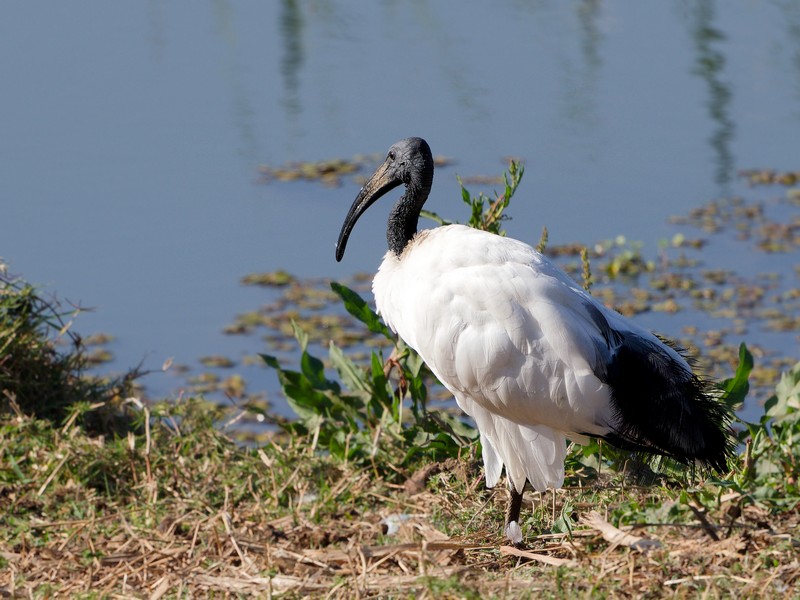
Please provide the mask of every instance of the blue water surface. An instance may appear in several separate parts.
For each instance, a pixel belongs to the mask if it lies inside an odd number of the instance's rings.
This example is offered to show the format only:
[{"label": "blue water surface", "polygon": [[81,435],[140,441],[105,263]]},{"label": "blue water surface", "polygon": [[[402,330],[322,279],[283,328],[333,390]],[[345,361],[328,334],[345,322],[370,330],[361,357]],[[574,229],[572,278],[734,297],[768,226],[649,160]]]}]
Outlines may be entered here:
[{"label": "blue water surface", "polygon": [[[736,171],[752,167],[800,169],[800,3],[792,1],[504,1],[468,4],[451,0],[348,2],[341,0],[289,0],[259,3],[218,0],[188,4],[155,0],[123,3],[50,1],[0,4],[0,254],[13,272],[76,304],[94,308],[75,324],[82,333],[112,332],[116,369],[138,365],[157,370],[168,357],[187,364],[206,354],[250,355],[257,349],[221,332],[225,324],[260,301],[259,291],[238,285],[241,275],[280,268],[302,276],[340,277],[375,269],[385,249],[385,210],[373,209],[358,225],[341,265],[332,258],[341,219],[359,188],[352,178],[332,189],[315,182],[269,183],[260,182],[258,167],[382,152],[398,138],[419,134],[456,165],[439,171],[429,209],[464,219],[455,176],[499,175],[508,155],[525,159],[526,173],[507,228],[512,236],[535,242],[546,224],[553,243],[592,242],[621,234],[650,248],[675,232],[666,221],[712,198],[746,192]],[[739,256],[719,255],[720,267],[763,268],[762,261],[743,247]],[[175,377],[154,374],[145,382],[154,394],[174,394]]]}]

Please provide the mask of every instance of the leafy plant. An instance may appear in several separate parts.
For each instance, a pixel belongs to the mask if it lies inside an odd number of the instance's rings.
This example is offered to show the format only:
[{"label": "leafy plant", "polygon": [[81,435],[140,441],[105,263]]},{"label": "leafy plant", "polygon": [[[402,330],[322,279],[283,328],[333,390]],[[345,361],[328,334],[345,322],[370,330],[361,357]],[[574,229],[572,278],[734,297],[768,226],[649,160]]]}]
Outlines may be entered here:
[{"label": "leafy plant", "polygon": [[736,483],[739,491],[752,494],[753,499],[760,501],[768,500],[770,504],[796,506],[800,501],[800,362],[788,372],[783,374],[772,396],[765,402],[764,413],[758,423],[744,423],[746,429],[740,434],[745,446],[743,463]]},{"label": "leafy plant", "polygon": [[726,403],[731,410],[739,409],[744,403],[746,397],[750,389],[749,380],[749,376],[754,366],[754,358],[743,342],[739,348],[739,358],[734,377],[727,379],[720,383],[718,387],[722,393]]},{"label": "leafy plant", "polygon": [[[474,197],[464,185],[462,180],[458,177],[462,201],[470,208],[470,218],[467,224],[471,227],[500,235],[505,235],[505,231],[501,227],[501,222],[510,218],[504,212],[517,189],[524,173],[524,167],[521,163],[512,160],[509,164],[508,170],[503,173],[504,189],[502,194],[495,193],[495,198],[491,199],[482,192]],[[441,225],[445,225],[453,223],[432,212],[422,209],[421,215]]]},{"label": "leafy plant", "polygon": [[[295,435],[310,436],[314,445],[325,449],[332,456],[346,462],[407,465],[417,457],[442,458],[458,455],[477,438],[477,431],[450,415],[428,413],[425,407],[427,396],[426,378],[431,376],[419,356],[398,339],[388,360],[373,350],[367,369],[360,367],[332,341],[329,347],[328,359],[339,376],[339,381],[328,378],[323,361],[309,353],[307,335],[295,325],[295,334],[302,351],[299,371],[284,369],[274,356],[261,355],[266,364],[277,371],[280,384],[290,406],[300,419],[283,425],[286,430]],[[379,317],[356,292],[338,283],[332,283],[332,288],[342,299],[345,309],[368,327],[374,333],[394,339]],[[406,409],[406,397],[410,398],[410,413]]]},{"label": "leafy plant", "polygon": [[468,225],[472,227],[500,235],[506,234],[499,223],[509,218],[504,212],[517,189],[524,173],[524,165],[512,160],[509,165],[508,171],[503,174],[505,188],[502,194],[496,194],[492,201],[481,192],[477,197],[472,195],[464,186],[459,178],[459,183],[461,187],[462,201],[472,210]]}]

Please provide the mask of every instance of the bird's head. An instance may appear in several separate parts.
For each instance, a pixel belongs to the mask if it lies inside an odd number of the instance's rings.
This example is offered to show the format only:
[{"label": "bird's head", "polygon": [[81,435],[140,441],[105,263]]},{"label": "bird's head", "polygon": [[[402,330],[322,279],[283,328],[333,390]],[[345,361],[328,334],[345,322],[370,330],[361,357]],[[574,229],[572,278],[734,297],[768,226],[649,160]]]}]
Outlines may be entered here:
[{"label": "bird's head", "polygon": [[416,219],[431,187],[434,165],[430,148],[424,139],[417,137],[410,137],[397,142],[390,147],[383,162],[360,190],[345,219],[336,246],[336,260],[341,261],[350,234],[355,224],[362,214],[377,200],[391,190],[402,184],[406,185],[407,191],[399,203],[407,203],[409,209],[416,209],[413,225],[416,229]]}]

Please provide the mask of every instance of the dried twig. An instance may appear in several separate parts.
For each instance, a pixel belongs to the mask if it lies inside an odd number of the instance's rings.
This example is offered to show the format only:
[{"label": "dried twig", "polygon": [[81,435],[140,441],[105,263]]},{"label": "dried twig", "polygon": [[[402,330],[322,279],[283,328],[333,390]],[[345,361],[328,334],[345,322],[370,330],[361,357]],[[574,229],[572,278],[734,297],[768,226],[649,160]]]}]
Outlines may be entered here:
[{"label": "dried twig", "polygon": [[622,545],[628,546],[640,552],[645,553],[653,549],[662,547],[659,541],[636,536],[622,531],[604,520],[599,513],[593,511],[581,516],[581,522],[595,529],[600,532],[604,539],[614,546]]},{"label": "dried twig", "polygon": [[501,554],[516,556],[521,558],[525,558],[553,566],[573,566],[577,563],[574,560],[555,557],[549,555],[537,553],[519,549],[512,546],[501,546],[500,549]]}]

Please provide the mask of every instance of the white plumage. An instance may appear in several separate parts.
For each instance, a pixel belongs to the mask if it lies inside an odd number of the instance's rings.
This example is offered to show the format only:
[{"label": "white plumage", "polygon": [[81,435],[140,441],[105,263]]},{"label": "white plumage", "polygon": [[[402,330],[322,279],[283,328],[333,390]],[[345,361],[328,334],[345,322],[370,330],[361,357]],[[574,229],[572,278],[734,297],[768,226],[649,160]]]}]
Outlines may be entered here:
[{"label": "white plumage", "polygon": [[412,242],[400,258],[388,251],[372,284],[377,307],[389,327],[417,351],[438,379],[453,393],[460,407],[476,421],[484,439],[484,461],[487,466],[487,485],[494,486],[505,463],[517,491],[522,492],[526,477],[538,491],[562,485],[566,434],[579,432],[603,436],[611,419],[608,387],[598,380],[585,356],[595,363],[600,359],[597,341],[603,336],[585,316],[582,303],[592,300],[549,261],[523,243],[459,225],[452,225],[425,232]]},{"label": "white plumage", "polygon": [[[729,447],[724,431],[725,419],[720,405],[704,394],[686,359],[659,339],[598,302],[546,258],[523,242],[454,224],[416,233],[417,218],[432,183],[433,163],[427,144],[419,138],[409,138],[392,146],[385,161],[360,192],[345,221],[336,250],[340,260],[356,219],[379,197],[402,182],[408,189],[391,212],[387,232],[389,249],[372,284],[377,308],[389,327],[418,352],[434,374],[455,397],[460,407],[474,419],[480,431],[487,486],[495,486],[505,465],[513,492],[506,534],[516,543],[522,541],[518,521],[519,505],[526,480],[538,491],[563,485],[567,438],[581,442],[591,435],[687,461],[697,458],[720,468]],[[669,414],[673,423],[649,423],[650,419],[662,420]]]}]

